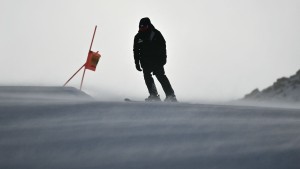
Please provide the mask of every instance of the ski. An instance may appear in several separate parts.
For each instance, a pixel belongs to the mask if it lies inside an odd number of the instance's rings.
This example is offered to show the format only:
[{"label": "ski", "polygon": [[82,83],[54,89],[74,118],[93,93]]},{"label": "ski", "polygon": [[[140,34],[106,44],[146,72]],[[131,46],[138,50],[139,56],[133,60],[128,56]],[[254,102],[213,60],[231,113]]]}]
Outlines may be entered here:
[{"label": "ski", "polygon": [[125,98],[124,101],[127,102],[146,102],[144,101],[140,101],[134,100],[127,98]]}]

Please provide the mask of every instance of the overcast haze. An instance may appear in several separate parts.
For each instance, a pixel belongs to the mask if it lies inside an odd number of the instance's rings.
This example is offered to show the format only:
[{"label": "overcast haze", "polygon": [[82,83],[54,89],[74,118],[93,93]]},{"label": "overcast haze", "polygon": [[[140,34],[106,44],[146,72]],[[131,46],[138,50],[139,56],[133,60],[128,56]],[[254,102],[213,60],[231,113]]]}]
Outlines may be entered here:
[{"label": "overcast haze", "polygon": [[[144,98],[148,96],[142,73],[135,71],[132,48],[133,44],[133,39],[138,30],[138,23],[141,18],[146,16],[150,18],[154,26],[161,31],[167,42],[168,64],[164,67],[179,100],[187,101],[194,100],[228,100],[240,98],[255,88],[262,89],[271,85],[278,77],[294,75],[300,68],[300,19],[300,1],[296,0],[194,0],[177,1],[167,0],[161,1],[129,0],[125,1],[109,0],[23,0],[0,0],[0,68],[1,76],[0,85],[48,85],[61,86],[85,62],[94,27],[98,25],[93,51],[99,50],[102,56],[97,68],[96,72],[87,71],[83,90],[96,97],[102,99]],[[82,71],[78,76],[71,81],[70,86],[79,87]],[[157,84],[159,92],[164,98],[164,94],[158,82]]]}]

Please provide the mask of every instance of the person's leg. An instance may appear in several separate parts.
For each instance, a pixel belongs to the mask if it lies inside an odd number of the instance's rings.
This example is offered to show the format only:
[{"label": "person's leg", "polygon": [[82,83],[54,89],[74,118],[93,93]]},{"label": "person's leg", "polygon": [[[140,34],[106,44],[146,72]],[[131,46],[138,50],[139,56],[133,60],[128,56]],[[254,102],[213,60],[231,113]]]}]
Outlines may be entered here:
[{"label": "person's leg", "polygon": [[154,80],[151,73],[153,73],[149,70],[145,69],[143,69],[144,78],[148,91],[151,97],[152,96],[158,96],[158,94],[155,83],[154,84]]},{"label": "person's leg", "polygon": [[166,97],[173,96],[171,97],[175,97],[175,94],[173,89],[166,75],[165,74],[164,68],[163,67],[159,67],[161,68],[158,68],[154,70],[154,74],[157,78],[161,85],[166,95]]}]

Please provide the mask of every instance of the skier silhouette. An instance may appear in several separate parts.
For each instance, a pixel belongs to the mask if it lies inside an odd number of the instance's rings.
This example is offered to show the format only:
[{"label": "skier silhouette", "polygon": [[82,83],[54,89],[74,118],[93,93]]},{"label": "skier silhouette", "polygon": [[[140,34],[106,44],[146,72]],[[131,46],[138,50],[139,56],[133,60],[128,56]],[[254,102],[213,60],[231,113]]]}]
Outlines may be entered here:
[{"label": "skier silhouette", "polygon": [[133,46],[135,64],[138,71],[143,71],[144,79],[150,95],[145,101],[161,101],[160,97],[157,91],[152,74],[156,76],[162,87],[166,95],[165,102],[177,102],[177,100],[173,89],[165,73],[164,66],[167,60],[166,47],[166,42],[163,36],[152,24],[149,18],[146,17],[141,19],[139,23],[139,30],[134,39],[134,48]]}]

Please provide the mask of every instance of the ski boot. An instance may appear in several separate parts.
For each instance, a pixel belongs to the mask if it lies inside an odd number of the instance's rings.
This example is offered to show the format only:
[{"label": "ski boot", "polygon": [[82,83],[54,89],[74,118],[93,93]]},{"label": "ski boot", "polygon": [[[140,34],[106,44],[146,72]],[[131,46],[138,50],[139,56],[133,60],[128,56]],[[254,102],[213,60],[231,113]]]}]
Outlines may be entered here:
[{"label": "ski boot", "polygon": [[169,97],[168,95],[164,101],[165,102],[178,102],[175,95],[169,95]]},{"label": "ski boot", "polygon": [[161,100],[159,95],[150,95],[149,97],[144,100],[147,102],[160,102]]}]

